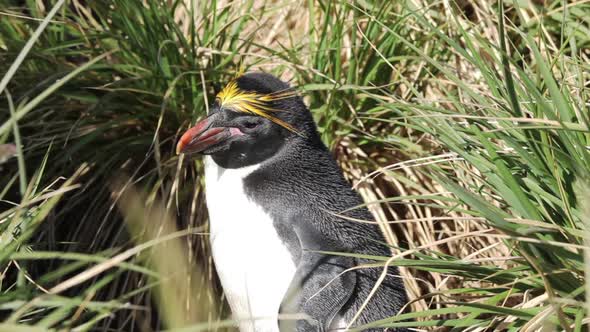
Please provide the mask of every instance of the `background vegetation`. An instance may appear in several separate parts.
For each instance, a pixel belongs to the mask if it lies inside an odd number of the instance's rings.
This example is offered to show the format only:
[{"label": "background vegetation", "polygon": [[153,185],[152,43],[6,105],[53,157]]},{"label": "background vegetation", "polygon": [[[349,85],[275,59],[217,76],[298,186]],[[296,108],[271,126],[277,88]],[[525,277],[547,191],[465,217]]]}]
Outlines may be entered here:
[{"label": "background vegetation", "polygon": [[275,73],[298,87],[317,120],[321,133],[351,182],[364,197],[392,247],[392,257],[383,257],[383,263],[401,266],[411,300],[411,312],[373,324],[380,326],[411,326],[421,329],[488,331],[586,330],[589,323],[585,258],[588,249],[590,210],[590,4],[586,1],[424,1],[420,0],[370,1],[283,1],[279,0],[211,1],[182,0],[170,1],[0,0],[0,267],[0,331],[86,331],[215,330],[231,326],[206,245],[207,219],[202,190],[201,164],[173,154],[178,135],[204,114],[213,96],[241,67]]}]

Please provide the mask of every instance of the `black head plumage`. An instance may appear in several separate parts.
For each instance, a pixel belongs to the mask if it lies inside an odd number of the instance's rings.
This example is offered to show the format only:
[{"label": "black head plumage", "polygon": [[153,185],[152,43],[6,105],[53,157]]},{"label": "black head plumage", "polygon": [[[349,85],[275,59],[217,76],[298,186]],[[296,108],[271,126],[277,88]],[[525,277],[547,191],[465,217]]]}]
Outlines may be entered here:
[{"label": "black head plumage", "polygon": [[183,135],[177,147],[178,153],[199,153],[211,155],[218,164],[230,168],[237,168],[259,163],[277,154],[287,144],[308,144],[317,145],[321,143],[313,118],[297,91],[273,75],[260,72],[254,72],[242,75],[232,80],[218,94],[207,118],[197,124]]}]

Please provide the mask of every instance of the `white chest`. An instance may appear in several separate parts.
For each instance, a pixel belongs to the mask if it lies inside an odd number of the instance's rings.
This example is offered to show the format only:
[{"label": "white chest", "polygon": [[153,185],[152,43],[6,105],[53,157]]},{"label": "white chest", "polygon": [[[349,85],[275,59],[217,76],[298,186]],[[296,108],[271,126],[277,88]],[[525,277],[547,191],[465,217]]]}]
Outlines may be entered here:
[{"label": "white chest", "polygon": [[210,219],[211,241],[213,259],[225,293],[235,318],[242,320],[240,327],[241,332],[252,331],[278,331],[277,317],[280,305],[295,272],[296,267],[287,248],[276,232],[272,219],[259,205],[247,198],[243,186],[243,178],[258,168],[258,165],[237,169],[224,169],[216,165],[210,157],[206,157],[205,166],[207,205]]}]

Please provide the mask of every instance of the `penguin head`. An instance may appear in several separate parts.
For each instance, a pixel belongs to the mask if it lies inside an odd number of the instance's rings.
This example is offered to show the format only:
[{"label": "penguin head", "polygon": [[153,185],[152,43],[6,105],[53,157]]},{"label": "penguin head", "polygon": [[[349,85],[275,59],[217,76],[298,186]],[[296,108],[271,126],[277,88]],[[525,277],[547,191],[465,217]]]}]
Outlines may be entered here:
[{"label": "penguin head", "polygon": [[311,114],[304,104],[301,97],[285,82],[267,73],[256,72],[243,75],[233,80],[218,94],[214,103],[210,109],[209,115],[184,133],[177,144],[176,152],[192,155],[199,154],[210,155],[219,166],[226,168],[238,168],[258,164],[274,156],[288,144],[296,142],[319,142],[319,136]]}]

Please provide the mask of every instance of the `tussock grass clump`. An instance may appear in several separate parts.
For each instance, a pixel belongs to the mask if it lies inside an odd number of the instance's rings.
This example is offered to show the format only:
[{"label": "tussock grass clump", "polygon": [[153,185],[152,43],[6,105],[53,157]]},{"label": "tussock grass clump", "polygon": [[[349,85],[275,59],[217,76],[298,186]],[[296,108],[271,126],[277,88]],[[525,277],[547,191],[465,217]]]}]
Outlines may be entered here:
[{"label": "tussock grass clump", "polygon": [[[173,151],[178,135],[205,112],[215,93],[241,69],[271,71],[296,85],[313,112],[324,141],[331,146],[347,177],[362,195],[392,248],[392,258],[383,256],[383,263],[400,265],[411,300],[409,312],[372,324],[385,327],[410,326],[426,329],[534,331],[544,329],[579,331],[587,329],[585,263],[590,215],[590,59],[590,5],[585,2],[478,2],[354,1],[291,2],[258,0],[239,2],[154,1],[28,2],[0,0],[0,159],[0,231],[1,308],[4,329],[71,330],[159,330],[191,323],[195,331],[230,326],[203,237],[207,230],[199,162],[189,165]],[[161,254],[185,249],[182,258],[192,296],[177,296],[181,304],[162,301],[162,294],[174,294],[178,289],[164,286],[179,278],[161,259]],[[137,185],[145,190],[140,202],[125,193]],[[120,175],[131,176],[125,184],[112,185]],[[140,214],[138,203],[154,213]]]}]

